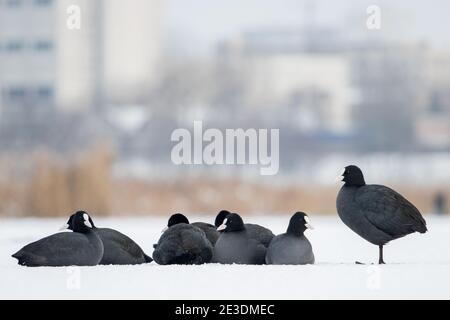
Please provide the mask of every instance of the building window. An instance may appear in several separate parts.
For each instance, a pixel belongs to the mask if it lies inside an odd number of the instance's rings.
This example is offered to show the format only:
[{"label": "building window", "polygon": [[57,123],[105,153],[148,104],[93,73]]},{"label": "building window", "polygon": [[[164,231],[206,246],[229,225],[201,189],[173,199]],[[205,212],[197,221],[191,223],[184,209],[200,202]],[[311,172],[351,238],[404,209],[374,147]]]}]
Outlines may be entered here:
[{"label": "building window", "polygon": [[5,0],[4,2],[6,6],[11,8],[15,8],[19,7],[22,3],[22,0]]},{"label": "building window", "polygon": [[53,88],[49,86],[42,86],[37,89],[37,93],[38,99],[45,100],[51,99],[53,96]]},{"label": "building window", "polygon": [[22,100],[26,95],[26,91],[24,87],[11,87],[7,92],[7,93],[9,100],[13,101]]},{"label": "building window", "polygon": [[17,52],[22,50],[23,48],[23,42],[19,40],[14,40],[7,43],[6,43],[5,47],[5,51],[13,52]]},{"label": "building window", "polygon": [[52,5],[53,1],[54,0],[34,0],[35,5],[38,6],[48,6]]},{"label": "building window", "polygon": [[41,41],[37,41],[34,46],[34,49],[37,51],[50,51],[52,48],[53,47],[52,42],[43,40]]}]

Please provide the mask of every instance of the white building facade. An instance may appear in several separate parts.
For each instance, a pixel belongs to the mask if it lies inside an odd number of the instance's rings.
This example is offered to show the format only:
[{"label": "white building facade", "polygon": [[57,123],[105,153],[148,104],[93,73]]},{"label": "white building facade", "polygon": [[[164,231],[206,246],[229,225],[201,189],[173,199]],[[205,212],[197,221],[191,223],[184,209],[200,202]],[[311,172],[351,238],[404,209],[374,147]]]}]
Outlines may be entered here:
[{"label": "white building facade", "polygon": [[[151,86],[161,49],[161,16],[164,0],[135,0],[128,2],[117,0],[0,0],[0,110],[4,111],[19,106],[51,106],[67,112],[99,107],[110,103],[131,104]],[[68,27],[68,20],[78,13],[68,8],[79,8],[79,28]]]}]

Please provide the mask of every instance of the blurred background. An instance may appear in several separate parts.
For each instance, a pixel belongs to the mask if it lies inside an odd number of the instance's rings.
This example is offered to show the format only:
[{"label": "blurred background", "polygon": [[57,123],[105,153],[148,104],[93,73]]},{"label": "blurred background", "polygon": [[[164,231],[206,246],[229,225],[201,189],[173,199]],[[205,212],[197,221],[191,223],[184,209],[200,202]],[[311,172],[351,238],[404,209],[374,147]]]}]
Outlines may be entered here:
[{"label": "blurred background", "polygon": [[[450,190],[450,19],[450,2],[441,0],[356,1],[260,0],[0,0],[0,216],[65,216],[77,209],[85,209],[95,215],[164,215],[175,212],[214,214],[223,208],[249,214],[291,213],[298,210],[334,215],[336,193],[341,186],[334,181],[345,165],[356,164],[364,170],[368,183],[386,184],[403,193],[424,212],[446,213]],[[255,166],[193,165],[175,166],[171,160],[171,132],[177,128],[192,128],[194,120],[202,120],[204,128],[280,128],[280,172],[275,176],[260,176]],[[368,8],[373,3],[381,8],[381,29],[367,29]],[[80,29],[68,29],[67,23],[72,11],[66,11],[73,5],[80,7]]]}]

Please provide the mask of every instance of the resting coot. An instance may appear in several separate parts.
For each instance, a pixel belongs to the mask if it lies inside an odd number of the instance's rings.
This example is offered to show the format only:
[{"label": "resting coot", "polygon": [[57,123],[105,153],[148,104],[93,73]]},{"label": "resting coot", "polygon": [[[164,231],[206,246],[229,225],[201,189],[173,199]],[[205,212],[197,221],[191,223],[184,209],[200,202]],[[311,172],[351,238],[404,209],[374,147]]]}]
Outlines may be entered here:
[{"label": "resting coot", "polygon": [[313,229],[306,214],[302,212],[297,212],[291,217],[288,228],[286,233],[276,236],[271,242],[267,250],[266,257],[266,263],[269,264],[292,265],[313,264],[315,260],[311,244],[304,234],[307,229]]},{"label": "resting coot", "polygon": [[[99,236],[103,243],[104,249],[103,257],[99,264],[102,265],[131,265],[149,263],[153,261],[152,259],[144,253],[140,246],[127,236],[113,229],[105,228],[97,228],[89,216],[89,220],[95,233]],[[84,214],[84,211],[80,211],[71,216],[64,228],[71,230],[73,230],[73,219],[76,214]]]},{"label": "resting coot", "polygon": [[73,232],[68,232],[58,233],[29,244],[13,255],[11,256],[17,259],[19,264],[32,267],[45,266],[95,266],[101,261],[103,254],[103,246],[102,242],[98,236],[92,229],[89,214],[77,212],[73,218]]},{"label": "resting coot", "polygon": [[216,242],[220,235],[220,234],[213,225],[206,223],[202,222],[198,222],[190,223],[187,217],[180,213],[176,213],[171,216],[168,221],[168,224],[165,230],[174,225],[181,223],[190,224],[199,228],[205,232],[206,236],[213,246]]},{"label": "resting coot", "polygon": [[[245,223],[245,227],[249,238],[252,238],[263,244],[267,248],[274,237],[272,231],[260,225],[254,224]],[[222,210],[217,215],[215,220],[215,224],[216,228],[223,224],[224,219],[231,213],[226,210]]]},{"label": "resting coot", "polygon": [[155,262],[162,265],[177,264],[198,264],[209,263],[211,260],[213,252],[213,246],[206,236],[205,232],[198,227],[191,224],[181,222],[166,228],[158,242],[154,247],[153,258]]},{"label": "resting coot", "polygon": [[389,242],[415,232],[424,233],[427,231],[426,223],[418,209],[401,195],[395,191],[385,186],[379,185],[366,185],[362,171],[356,166],[352,165],[346,167],[341,177],[344,184],[337,197],[337,212],[343,222],[351,229],[366,240],[375,245],[379,246],[379,264],[384,264],[383,255],[383,246]]},{"label": "resting coot", "polygon": [[228,215],[218,229],[219,231],[223,230],[224,231],[216,243],[214,250],[213,262],[225,264],[264,264],[265,262],[266,247],[260,242],[250,237],[241,217],[237,214],[233,213]]}]

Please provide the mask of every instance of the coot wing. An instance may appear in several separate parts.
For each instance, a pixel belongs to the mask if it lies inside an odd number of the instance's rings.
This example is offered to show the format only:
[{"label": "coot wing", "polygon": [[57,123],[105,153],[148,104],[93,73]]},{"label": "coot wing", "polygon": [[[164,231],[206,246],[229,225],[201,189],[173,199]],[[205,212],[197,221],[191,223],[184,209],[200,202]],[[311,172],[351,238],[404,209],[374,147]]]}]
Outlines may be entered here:
[{"label": "coot wing", "polygon": [[180,229],[181,249],[183,250],[183,254],[181,256],[181,263],[184,264],[186,259],[191,264],[199,264],[211,262],[213,247],[210,241],[208,240],[204,231],[197,227],[192,225],[185,225],[185,227]]},{"label": "coot wing", "polygon": [[275,236],[272,232],[272,231],[266,228],[256,224],[245,224],[246,229],[249,236],[249,237],[254,239],[261,243],[266,247],[268,247],[271,241]]},{"label": "coot wing", "polygon": [[254,255],[252,263],[257,264],[265,264],[265,258],[267,250],[267,247],[265,246],[261,243],[256,240],[252,239],[250,241],[255,247],[253,255],[254,253]]},{"label": "coot wing", "polygon": [[379,229],[395,238],[403,236],[416,231],[421,232],[426,232],[426,223],[417,208],[401,195],[395,191],[387,187],[379,185],[368,185],[360,188],[355,195],[355,201],[362,212],[370,223]]},{"label": "coot wing", "polygon": [[98,234],[104,243],[105,247],[110,242],[118,248],[129,254],[131,257],[139,258],[143,257],[143,251],[141,247],[133,240],[126,235],[116,230],[107,228],[100,228],[96,230]]},{"label": "coot wing", "polygon": [[182,239],[182,245],[184,250],[187,251],[194,250],[194,251],[198,250],[199,246],[199,244],[204,245],[210,245],[209,241],[206,236],[205,232],[201,229],[195,226],[191,225],[186,225],[186,227],[180,230],[180,239]]},{"label": "coot wing", "polygon": [[19,251],[26,254],[31,254],[36,257],[47,258],[51,259],[57,257],[83,256],[83,251],[89,244],[88,238],[83,234],[75,232],[62,232],[49,236],[27,245]]},{"label": "coot wing", "polygon": [[207,238],[211,243],[213,245],[215,244],[220,235],[220,234],[216,229],[216,227],[211,224],[202,222],[195,222],[190,225],[192,225],[197,227],[204,231]]}]

